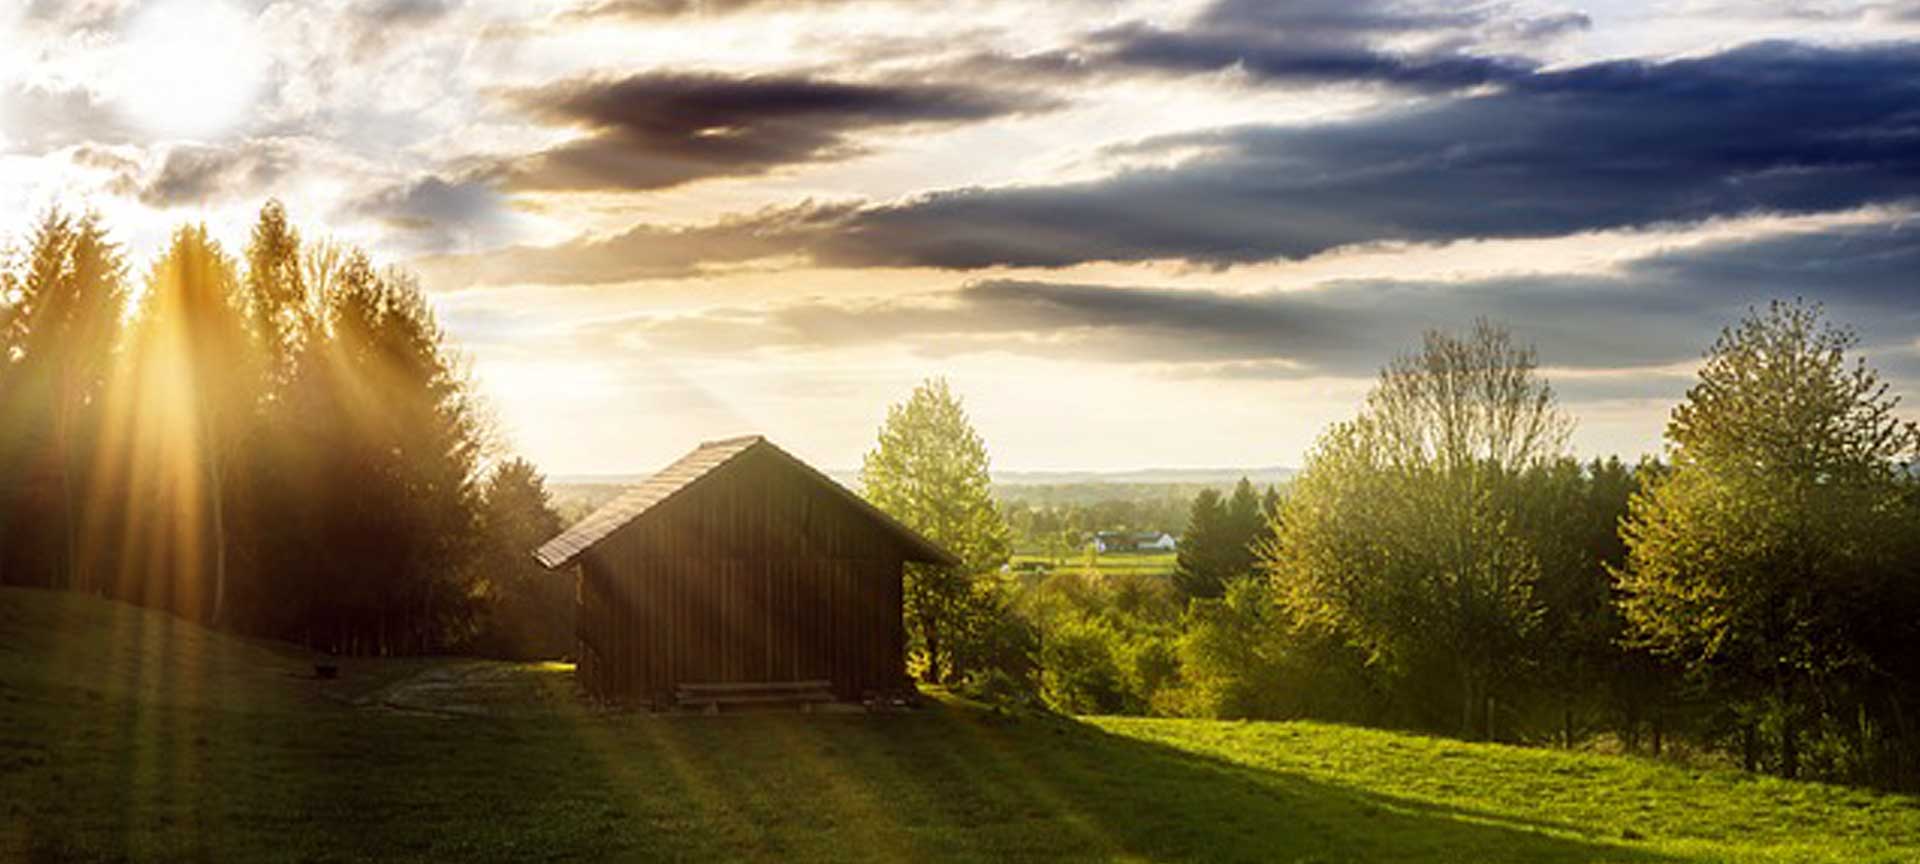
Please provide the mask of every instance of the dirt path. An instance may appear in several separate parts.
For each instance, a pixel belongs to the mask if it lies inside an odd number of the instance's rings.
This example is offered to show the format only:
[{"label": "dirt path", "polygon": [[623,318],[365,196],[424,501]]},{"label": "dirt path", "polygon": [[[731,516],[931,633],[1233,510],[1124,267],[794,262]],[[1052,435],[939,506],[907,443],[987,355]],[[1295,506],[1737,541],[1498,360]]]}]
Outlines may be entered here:
[{"label": "dirt path", "polygon": [[513,663],[497,661],[456,659],[428,666],[355,701],[363,707],[405,714],[459,718],[486,717],[531,713],[550,713],[561,709],[572,696],[572,666],[558,663]]}]

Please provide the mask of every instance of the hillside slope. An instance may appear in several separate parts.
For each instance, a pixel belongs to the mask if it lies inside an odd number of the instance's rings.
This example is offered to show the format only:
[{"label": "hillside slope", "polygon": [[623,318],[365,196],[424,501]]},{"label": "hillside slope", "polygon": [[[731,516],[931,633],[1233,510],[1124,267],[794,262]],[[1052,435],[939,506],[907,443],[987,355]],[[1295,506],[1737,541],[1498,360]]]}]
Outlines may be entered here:
[{"label": "hillside slope", "polygon": [[1611,758],[1478,745],[1313,724],[1226,723],[1119,718],[1011,720],[952,701],[907,714],[670,716],[607,714],[580,705],[565,667],[445,660],[349,661],[339,681],[315,681],[306,655],[288,647],[227,637],[144,610],[60,594],[0,589],[0,860],[652,860],[663,858],[790,860],[969,860],[1056,859],[1342,861],[1920,861],[1920,801]]}]

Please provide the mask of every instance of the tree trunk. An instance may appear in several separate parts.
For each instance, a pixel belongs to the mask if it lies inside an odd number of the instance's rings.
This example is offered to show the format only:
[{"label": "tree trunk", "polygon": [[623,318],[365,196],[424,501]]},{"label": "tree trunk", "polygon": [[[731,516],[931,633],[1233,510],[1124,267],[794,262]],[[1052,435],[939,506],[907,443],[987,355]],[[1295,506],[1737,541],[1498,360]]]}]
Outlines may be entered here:
[{"label": "tree trunk", "polygon": [[937,626],[923,616],[922,623],[923,638],[927,649],[927,668],[925,673],[929,683],[945,683],[945,677],[942,671],[942,662],[940,640]]},{"label": "tree trunk", "polygon": [[1564,749],[1573,750],[1573,740],[1574,736],[1572,710],[1570,705],[1563,705],[1563,714],[1562,737]]},{"label": "tree trunk", "polygon": [[1471,740],[1475,736],[1476,726],[1476,711],[1480,698],[1474,677],[1470,672],[1462,672],[1462,691],[1463,707],[1460,733],[1462,738]]},{"label": "tree trunk", "polygon": [[61,401],[56,410],[56,428],[54,432],[60,476],[62,503],[63,556],[61,570],[66,590],[84,590],[78,568],[78,508],[75,501],[74,474],[71,413],[65,395],[64,374],[62,392],[59,397]]},{"label": "tree trunk", "polygon": [[1664,725],[1664,711],[1656,707],[1651,725],[1651,747],[1653,756],[1658,757],[1662,755]]},{"label": "tree trunk", "polygon": [[209,447],[208,467],[214,539],[214,593],[210,621],[215,627],[224,626],[227,579],[227,542],[224,507],[223,467],[216,447]]},{"label": "tree trunk", "polygon": [[1748,720],[1742,728],[1743,769],[1750,774],[1759,770],[1759,749],[1757,725],[1754,721]]},{"label": "tree trunk", "polygon": [[1788,706],[1782,706],[1782,713],[1780,739],[1781,773],[1787,779],[1797,779],[1799,764],[1798,735],[1797,719],[1792,708]]}]

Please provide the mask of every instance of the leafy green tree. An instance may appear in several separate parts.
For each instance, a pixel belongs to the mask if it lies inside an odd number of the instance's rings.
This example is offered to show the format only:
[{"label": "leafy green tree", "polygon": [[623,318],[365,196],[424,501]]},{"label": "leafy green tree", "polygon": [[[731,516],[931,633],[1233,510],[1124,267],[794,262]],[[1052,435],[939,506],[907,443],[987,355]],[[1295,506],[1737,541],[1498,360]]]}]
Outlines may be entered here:
[{"label": "leafy green tree", "polygon": [[923,659],[924,676],[938,682],[954,682],[968,672],[969,659],[993,653],[979,644],[994,628],[1004,609],[996,574],[1011,556],[1010,531],[993,498],[987,448],[944,379],[931,379],[918,386],[907,401],[890,407],[875,448],[866,455],[861,476],[864,494],[873,504],[960,558],[959,567],[908,564],[905,579],[905,608],[910,648]]},{"label": "leafy green tree", "polygon": [[1490,735],[1494,696],[1513,683],[1541,611],[1532,591],[1541,571],[1537,555],[1515,523],[1522,475],[1562,451],[1571,424],[1558,409],[1551,388],[1536,375],[1533,350],[1515,345],[1507,332],[1482,321],[1470,335],[1429,332],[1422,351],[1388,365],[1357,418],[1337,426],[1322,438],[1282,507],[1278,542],[1265,551],[1267,569],[1295,621],[1320,631],[1339,634],[1367,652],[1375,664],[1402,677],[1437,675],[1455,680],[1463,734]]},{"label": "leafy green tree", "polygon": [[1837,683],[1875,674],[1890,658],[1877,655],[1865,638],[1876,631],[1886,600],[1913,578],[1909,466],[1920,447],[1920,430],[1896,415],[1897,401],[1873,369],[1847,355],[1859,344],[1852,330],[1828,324],[1818,306],[1777,302],[1725,331],[1707,355],[1697,381],[1666,427],[1672,468],[1634,497],[1623,531],[1629,552],[1619,574],[1625,616],[1636,636],[1714,689],[1774,716],[1781,773],[1798,774],[1802,728]]}]

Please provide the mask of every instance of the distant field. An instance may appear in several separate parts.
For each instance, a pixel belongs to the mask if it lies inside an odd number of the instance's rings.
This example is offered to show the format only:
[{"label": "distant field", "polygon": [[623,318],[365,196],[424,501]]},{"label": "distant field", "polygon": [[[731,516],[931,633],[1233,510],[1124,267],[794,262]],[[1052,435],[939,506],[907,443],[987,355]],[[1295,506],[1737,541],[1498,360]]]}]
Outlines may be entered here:
[{"label": "distant field", "polygon": [[1524,749],[1312,724],[1006,716],[944,697],[925,710],[888,715],[767,713],[711,717],[605,713],[578,701],[567,666],[440,659],[347,662],[338,681],[313,680],[308,656],[287,646],[224,637],[152,612],[68,595],[0,588],[0,861],[600,861],[604,860],[913,861],[1085,860],[1319,862],[1920,862],[1920,800],[1623,758]]},{"label": "distant field", "polygon": [[[1113,575],[1139,575],[1160,576],[1171,575],[1175,567],[1176,554],[1169,552],[1149,553],[1115,553],[1099,555],[1093,560],[1093,569],[1102,574]],[[1014,554],[1012,564],[1016,570],[1035,564],[1045,565],[1051,572],[1085,572],[1088,568],[1088,559],[1084,553],[1067,556],[1061,559],[1045,554],[1028,552]]]}]

